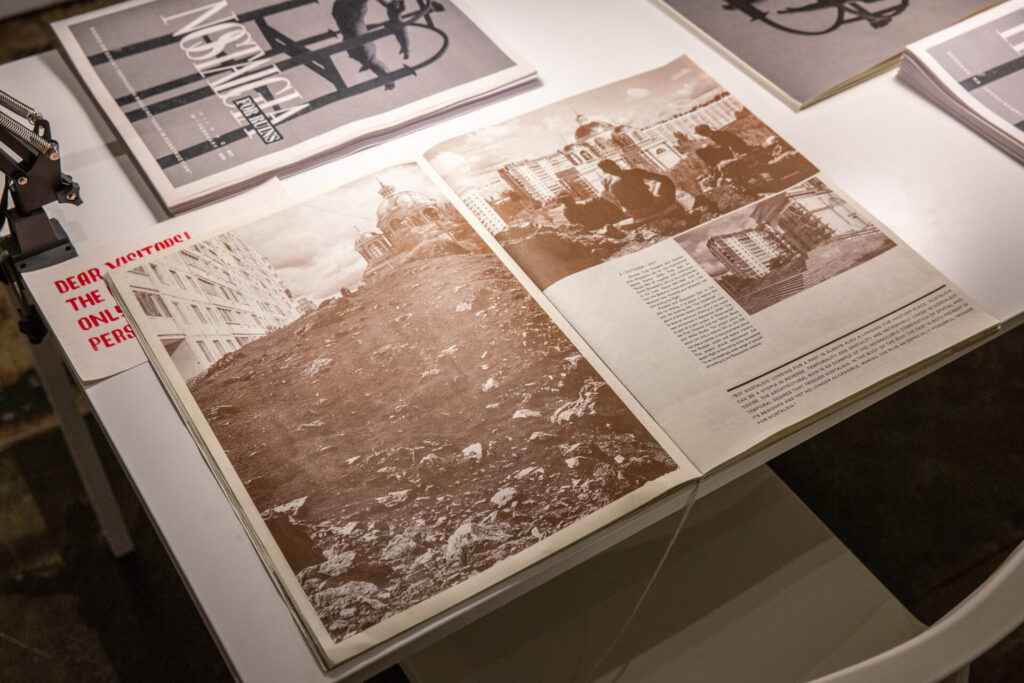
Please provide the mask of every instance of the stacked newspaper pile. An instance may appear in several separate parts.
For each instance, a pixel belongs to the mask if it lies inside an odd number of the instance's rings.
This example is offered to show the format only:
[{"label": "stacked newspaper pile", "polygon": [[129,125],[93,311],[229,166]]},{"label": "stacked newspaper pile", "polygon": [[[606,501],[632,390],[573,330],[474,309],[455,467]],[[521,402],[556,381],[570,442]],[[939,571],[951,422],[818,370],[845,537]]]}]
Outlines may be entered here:
[{"label": "stacked newspaper pile", "polygon": [[1012,0],[909,46],[903,56],[898,77],[1020,162],[1024,164],[1024,0]]}]

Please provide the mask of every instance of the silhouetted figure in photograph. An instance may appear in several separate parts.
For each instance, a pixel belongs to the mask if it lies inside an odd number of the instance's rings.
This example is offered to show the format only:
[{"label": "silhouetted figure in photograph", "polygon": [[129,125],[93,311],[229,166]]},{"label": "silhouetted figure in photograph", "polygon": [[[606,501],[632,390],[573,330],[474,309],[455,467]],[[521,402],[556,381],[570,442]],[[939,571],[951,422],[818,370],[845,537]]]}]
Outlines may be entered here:
[{"label": "silhouetted figure in photograph", "polygon": [[719,177],[723,177],[744,188],[752,182],[756,184],[759,179],[759,172],[764,162],[758,149],[752,147],[736,134],[723,130],[715,130],[703,123],[694,128],[695,133],[710,140],[713,144],[697,150],[698,157],[708,165]]},{"label": "silhouetted figure in photograph", "polygon": [[409,59],[409,47],[408,36],[405,24],[402,20],[402,13],[406,8],[405,0],[376,0],[380,5],[385,8],[387,15],[387,25],[395,37],[399,44],[400,51],[403,59]]},{"label": "silhouetted figure in photograph", "polygon": [[559,198],[559,202],[563,204],[565,217],[570,223],[581,226],[589,230],[597,230],[607,225],[616,223],[627,217],[624,212],[617,206],[606,199],[600,197],[581,204],[570,196],[564,195]]},{"label": "silhouetted figure in photograph", "polygon": [[722,8],[726,10],[738,10],[746,14],[754,20],[763,20],[768,16],[767,13],[755,7],[753,4],[762,0],[726,0]]},{"label": "silhouetted figure in photograph", "polygon": [[[638,168],[624,169],[612,160],[606,159],[599,162],[598,167],[610,176],[606,181],[606,193],[631,217],[637,220],[643,220],[665,213],[674,208],[685,215],[685,210],[676,202],[674,182],[667,176]],[[654,191],[649,187],[648,182],[655,186]]]},{"label": "silhouetted figure in photograph", "polygon": [[724,150],[728,150],[733,157],[751,153],[754,150],[736,134],[723,130],[715,130],[706,124],[700,124],[693,129],[695,133],[712,141],[716,145]]},{"label": "silhouetted figure in photograph", "polygon": [[[343,40],[350,40],[366,34],[368,30],[365,20],[369,0],[335,0],[332,10],[332,14]],[[362,65],[360,71],[368,70],[381,77],[386,76],[388,71],[384,64],[377,60],[375,47],[372,41],[352,48],[347,51],[350,57]],[[392,90],[396,86],[392,81],[384,84],[385,90]]]},{"label": "silhouetted figure in photograph", "polygon": [[[861,2],[865,4],[878,2],[881,0],[861,0],[855,3],[848,0],[816,0],[804,5],[788,7],[777,11],[781,15],[811,12],[819,10],[836,10],[841,18],[846,14],[851,14],[859,19],[865,20],[874,28],[883,28],[891,22],[891,16],[873,12],[860,6]],[[730,10],[738,10],[746,14],[753,20],[758,21],[768,19],[768,13],[754,6],[762,0],[725,0],[723,9]]]},{"label": "silhouetted figure in photograph", "polygon": [[[840,12],[850,13],[859,18],[865,20],[874,28],[883,28],[891,22],[891,18],[886,16],[880,16],[859,6],[859,4],[848,0],[817,0],[806,5],[791,7],[779,10],[778,14],[787,14],[807,12],[821,10],[834,9]],[[860,0],[864,3],[878,2],[880,0]]]}]

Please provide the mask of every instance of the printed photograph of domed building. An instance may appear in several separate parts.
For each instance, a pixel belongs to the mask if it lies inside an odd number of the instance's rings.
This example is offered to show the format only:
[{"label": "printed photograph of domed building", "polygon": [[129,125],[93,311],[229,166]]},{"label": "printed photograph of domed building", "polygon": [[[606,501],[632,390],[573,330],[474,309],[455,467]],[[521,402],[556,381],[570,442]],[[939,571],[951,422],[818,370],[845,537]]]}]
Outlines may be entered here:
[{"label": "printed photograph of domed building", "polygon": [[[355,226],[361,232],[353,247],[366,262],[359,286],[375,281],[380,274],[389,272],[408,260],[449,253],[457,253],[461,250],[477,251],[482,247],[466,221],[451,204],[411,189],[399,189],[376,178],[379,198],[375,213],[376,219],[373,225],[367,229]],[[348,293],[353,289],[346,286]]]},{"label": "printed photograph of domed building", "polygon": [[593,90],[506,122],[445,142],[429,151],[427,157],[489,231],[542,289],[570,274],[678,234],[790,186],[814,174],[816,169],[688,59],[682,58],[665,67]]},{"label": "printed photograph of domed building", "polygon": [[[234,496],[249,499],[287,564],[278,570],[290,572],[329,635],[338,643],[476,575],[650,483],[678,470],[678,466],[416,164],[389,168],[197,245],[212,260],[229,262],[240,247],[264,260],[253,276],[272,280],[295,304],[286,320],[189,376],[187,387],[204,420],[241,485]],[[230,284],[243,301],[263,294],[239,275]],[[167,297],[171,286],[154,283],[153,294]],[[165,259],[153,263],[163,271],[171,261]]]}]

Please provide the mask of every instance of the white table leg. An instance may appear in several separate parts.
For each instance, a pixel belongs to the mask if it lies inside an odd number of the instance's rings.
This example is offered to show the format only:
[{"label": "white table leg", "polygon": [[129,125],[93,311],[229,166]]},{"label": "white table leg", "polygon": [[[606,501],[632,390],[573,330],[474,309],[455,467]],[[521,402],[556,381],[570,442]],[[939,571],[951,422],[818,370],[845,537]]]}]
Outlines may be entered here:
[{"label": "white table leg", "polygon": [[84,419],[79,413],[71,383],[65,371],[63,360],[51,332],[40,343],[30,345],[35,366],[48,400],[55,414],[72,459],[111,551],[117,558],[133,551],[133,544],[125,521],[115,497]]}]

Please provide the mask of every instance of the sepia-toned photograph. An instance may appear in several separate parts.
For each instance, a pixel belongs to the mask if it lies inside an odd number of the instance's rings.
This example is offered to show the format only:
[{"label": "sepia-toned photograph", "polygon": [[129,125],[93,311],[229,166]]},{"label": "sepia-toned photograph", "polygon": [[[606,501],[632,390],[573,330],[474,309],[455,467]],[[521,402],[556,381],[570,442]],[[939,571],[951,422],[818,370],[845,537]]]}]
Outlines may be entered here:
[{"label": "sepia-toned photograph", "polygon": [[677,237],[676,241],[749,315],[758,312],[863,263],[896,246],[869,217],[864,215],[816,176],[785,191]]},{"label": "sepia-toned photograph", "polygon": [[688,59],[682,58],[665,67],[578,95],[490,128],[479,130],[439,145],[426,156],[488,230],[542,290],[569,275],[675,235],[797,183],[817,172],[813,166]]},{"label": "sepia-toned photograph", "polygon": [[234,470],[327,631],[337,643],[494,565],[678,467],[416,164],[391,168],[137,268],[126,280],[145,313],[147,325],[171,357]]}]

